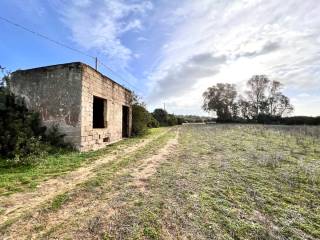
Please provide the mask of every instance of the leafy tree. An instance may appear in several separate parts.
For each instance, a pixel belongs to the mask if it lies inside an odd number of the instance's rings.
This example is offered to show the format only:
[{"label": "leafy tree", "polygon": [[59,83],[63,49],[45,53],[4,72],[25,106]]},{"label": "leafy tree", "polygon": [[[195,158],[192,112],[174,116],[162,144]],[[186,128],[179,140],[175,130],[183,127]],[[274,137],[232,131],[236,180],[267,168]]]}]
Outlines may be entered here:
[{"label": "leafy tree", "polygon": [[239,113],[240,117],[246,120],[249,120],[250,119],[252,115],[251,114],[251,106],[249,102],[244,98],[241,95],[238,101]]},{"label": "leafy tree", "polygon": [[158,108],[160,109],[155,109],[152,114],[155,119],[159,122],[160,126],[168,126],[168,113],[163,109],[162,109]]},{"label": "leafy tree", "polygon": [[271,81],[271,82],[268,89],[269,95],[267,100],[269,109],[269,114],[272,115],[277,115],[277,104],[279,101],[282,95],[281,90],[282,85],[280,82],[276,81]]},{"label": "leafy tree", "polygon": [[[247,84],[249,88],[247,92],[248,99],[249,105],[250,103],[249,111],[252,118],[257,119],[260,114],[264,117],[259,117],[259,119],[264,119],[268,116],[273,118],[276,117],[281,117],[292,112],[294,107],[290,103],[289,98],[284,95],[281,91],[282,85],[279,81],[269,80],[267,76],[263,75],[255,75],[249,80]],[[247,105],[243,104],[245,103],[241,101],[242,107],[247,108]]]},{"label": "leafy tree", "polygon": [[208,112],[215,111],[218,117],[217,121],[224,122],[235,122],[252,121],[262,123],[266,123],[279,122],[282,117],[292,112],[294,107],[290,103],[290,99],[281,92],[282,84],[277,81],[271,80],[265,75],[255,75],[249,79],[247,83],[248,89],[246,92],[246,97],[240,96],[237,99],[237,93],[235,85],[218,83],[217,85],[208,88],[203,94],[204,100],[203,109]]},{"label": "leafy tree", "polygon": [[251,106],[252,116],[256,117],[261,113],[265,113],[265,112],[267,105],[266,92],[270,81],[266,75],[254,75],[247,83],[248,88],[249,88],[247,92],[248,100],[250,102]]},{"label": "leafy tree", "polygon": [[287,96],[281,95],[278,100],[276,106],[276,112],[275,116],[277,116],[281,117],[285,115],[290,114],[294,109],[294,107],[290,104],[290,100]]},{"label": "leafy tree", "polygon": [[177,116],[177,123],[178,125],[182,125],[185,121],[185,119],[183,117],[179,116]]},{"label": "leafy tree", "polygon": [[218,119],[216,120],[225,122],[229,121],[233,121],[232,120],[234,116],[237,112],[236,100],[237,94],[236,88],[234,84],[223,83],[219,83],[215,86],[209,87],[203,94],[203,95],[204,100],[203,109],[208,112],[215,111],[217,115]]}]

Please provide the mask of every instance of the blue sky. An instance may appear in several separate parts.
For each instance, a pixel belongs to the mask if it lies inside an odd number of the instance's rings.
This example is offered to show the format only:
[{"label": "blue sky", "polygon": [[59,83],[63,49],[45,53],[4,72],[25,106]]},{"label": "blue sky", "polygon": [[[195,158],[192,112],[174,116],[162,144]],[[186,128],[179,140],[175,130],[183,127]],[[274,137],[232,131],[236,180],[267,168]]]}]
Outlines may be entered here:
[{"label": "blue sky", "polygon": [[[294,115],[320,115],[320,4],[318,0],[271,0],[267,1],[257,0],[160,0],[156,1],[118,0],[1,0],[0,4],[0,16],[7,18],[80,50],[97,57],[113,69],[117,75],[102,67],[98,69],[120,83],[125,85],[141,95],[151,111],[157,107],[162,107],[165,101],[168,112],[179,114],[196,114],[207,115],[201,109],[203,91],[208,87],[219,82],[235,83],[241,93],[245,90],[245,82],[254,74],[267,74],[270,78],[281,81],[285,86],[284,91],[290,98],[295,107]],[[28,68],[75,61],[81,61],[94,66],[93,60],[75,52],[62,48],[22,30],[14,27],[0,20],[0,64],[12,70]],[[122,81],[122,77],[136,87],[134,88]]]}]

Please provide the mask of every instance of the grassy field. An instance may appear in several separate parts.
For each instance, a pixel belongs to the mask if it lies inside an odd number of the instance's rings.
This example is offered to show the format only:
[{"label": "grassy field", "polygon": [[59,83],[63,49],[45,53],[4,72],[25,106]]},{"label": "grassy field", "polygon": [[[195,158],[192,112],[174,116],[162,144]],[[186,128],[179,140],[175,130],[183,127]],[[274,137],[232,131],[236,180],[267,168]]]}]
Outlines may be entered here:
[{"label": "grassy field", "polygon": [[93,151],[84,153],[80,153],[73,151],[57,150],[54,154],[50,154],[44,157],[41,157],[35,161],[39,163],[34,166],[23,166],[13,167],[7,164],[5,160],[0,160],[0,195],[9,195],[13,193],[18,192],[35,189],[39,184],[45,180],[65,174],[78,168],[83,165],[91,163],[100,157],[109,154],[116,154],[124,149],[134,145],[143,140],[152,138],[165,131],[167,128],[160,128],[156,129],[150,129],[148,136],[127,139],[111,145],[104,149],[97,151]]},{"label": "grassy field", "polygon": [[290,127],[247,125],[224,125],[198,125],[180,126],[160,136],[160,132],[153,133],[159,137],[131,154],[106,164],[95,170],[95,176],[71,190],[57,196],[39,207],[31,213],[24,216],[1,227],[0,237],[16,239],[20,237],[24,239],[100,239],[320,239],[320,135],[319,127]]},{"label": "grassy field", "polygon": [[149,180],[148,193],[144,194],[129,193],[121,198],[126,202],[135,203],[125,207],[112,220],[107,230],[108,236],[118,238],[139,239],[143,236],[152,239],[297,239],[320,239],[320,141],[319,128],[296,128],[291,130],[287,128],[254,126],[227,125],[205,126],[186,126],[181,130],[179,150],[162,164],[157,173]]}]

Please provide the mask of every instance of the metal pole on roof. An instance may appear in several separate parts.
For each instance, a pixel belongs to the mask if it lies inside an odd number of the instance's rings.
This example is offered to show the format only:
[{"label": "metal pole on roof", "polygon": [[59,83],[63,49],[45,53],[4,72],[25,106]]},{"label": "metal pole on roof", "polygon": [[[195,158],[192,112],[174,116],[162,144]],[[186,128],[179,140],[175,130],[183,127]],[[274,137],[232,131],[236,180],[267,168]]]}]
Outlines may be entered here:
[{"label": "metal pole on roof", "polygon": [[98,70],[98,59],[99,58],[95,57],[95,70]]}]

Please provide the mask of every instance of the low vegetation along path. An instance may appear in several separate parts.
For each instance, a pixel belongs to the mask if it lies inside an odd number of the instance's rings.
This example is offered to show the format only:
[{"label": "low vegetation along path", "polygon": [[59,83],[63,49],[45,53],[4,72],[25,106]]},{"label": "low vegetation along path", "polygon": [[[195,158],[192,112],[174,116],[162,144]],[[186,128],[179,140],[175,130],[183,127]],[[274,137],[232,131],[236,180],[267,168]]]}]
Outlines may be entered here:
[{"label": "low vegetation along path", "polygon": [[12,194],[8,196],[2,196],[0,199],[0,206],[4,209],[1,213],[0,226],[7,222],[21,216],[23,214],[27,213],[56,196],[67,192],[96,175],[100,167],[108,167],[107,164],[113,161],[121,161],[122,157],[127,157],[143,148],[164,135],[168,134],[169,130],[167,130],[154,137],[143,139],[137,143],[131,146],[122,146],[116,153],[112,152],[112,154],[107,154],[101,157],[97,160],[88,165],[86,165],[64,175],[56,178],[50,179],[40,184],[35,191],[18,193]]},{"label": "low vegetation along path", "polygon": [[[132,142],[123,141],[116,156],[109,153],[103,157],[61,177],[42,183],[34,193],[34,199],[27,192],[1,198],[2,204],[6,202],[10,207],[8,199],[16,199],[16,204],[22,207],[20,195],[28,198],[22,211],[16,207],[12,214],[6,210],[0,212],[1,216],[8,216],[7,220],[0,225],[0,239],[224,239],[320,239],[320,127],[299,127],[217,124],[215,125],[186,125],[167,129],[160,129],[150,137]],[[65,183],[49,191],[42,186],[57,180]],[[44,196],[41,191],[47,192],[50,197]],[[82,175],[79,181],[76,172]]]}]

